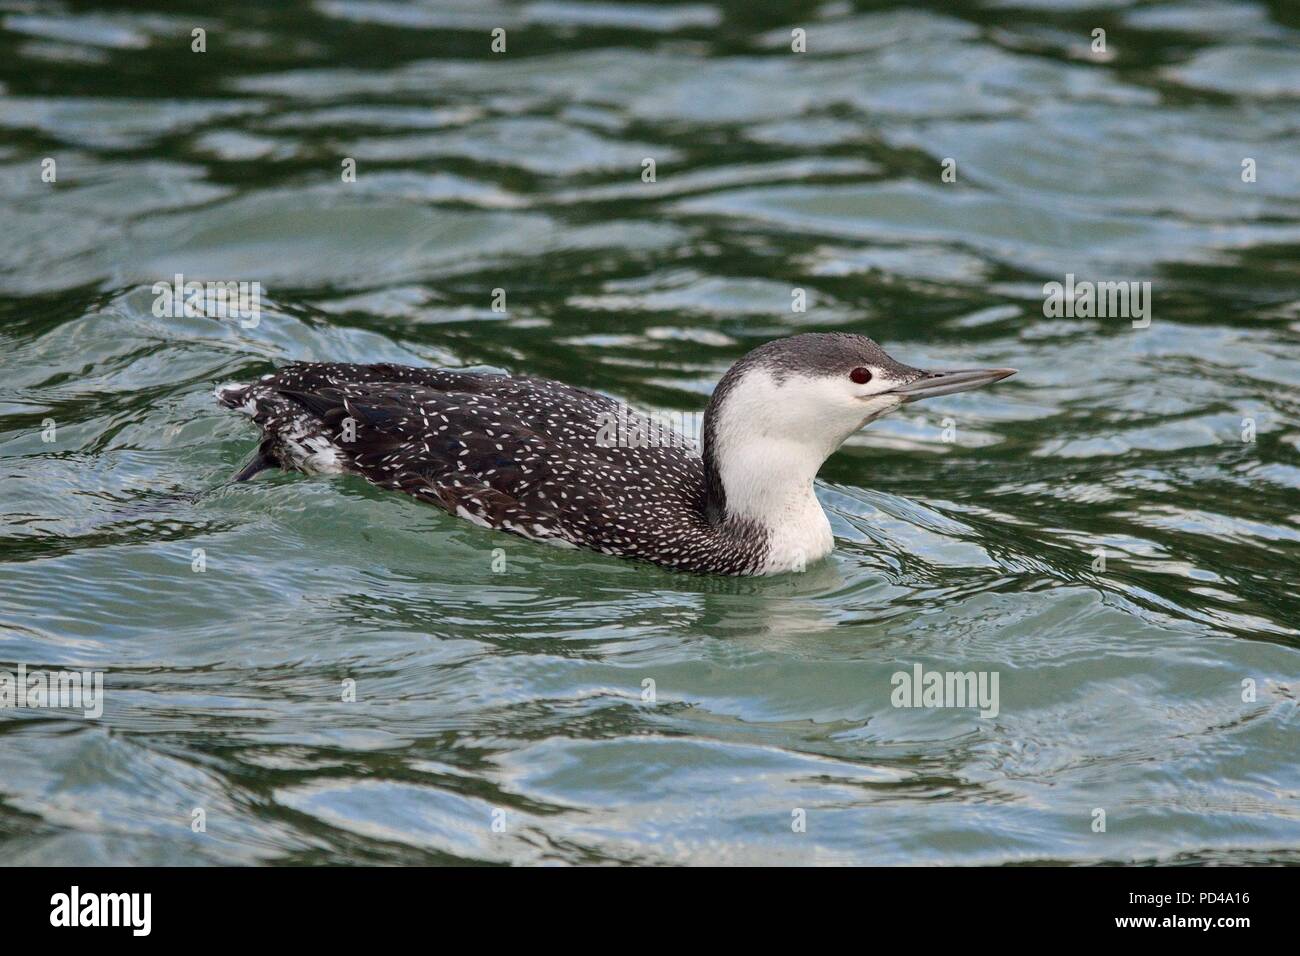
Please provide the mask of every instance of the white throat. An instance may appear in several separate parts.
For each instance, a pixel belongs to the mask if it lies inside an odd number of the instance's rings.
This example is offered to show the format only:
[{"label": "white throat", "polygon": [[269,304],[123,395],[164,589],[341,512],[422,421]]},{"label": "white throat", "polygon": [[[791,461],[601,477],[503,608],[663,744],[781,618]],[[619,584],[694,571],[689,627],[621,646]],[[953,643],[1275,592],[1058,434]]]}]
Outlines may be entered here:
[{"label": "white throat", "polygon": [[[713,431],[713,458],[724,490],[728,518],[751,522],[767,530],[770,536],[770,554],[762,573],[799,572],[834,549],[830,524],[814,492],[814,478],[825,460],[862,422],[855,422],[849,427],[834,427],[816,408],[807,408],[807,428],[790,428],[790,420],[803,414],[798,380],[779,382],[767,370],[750,370],[726,397]],[[783,410],[780,418],[773,415],[774,401]]]},{"label": "white throat", "polygon": [[728,517],[749,521],[766,529],[770,536],[770,553],[762,573],[799,571],[828,554],[833,549],[833,538],[828,520],[815,494],[814,479],[824,458],[814,459],[803,446],[782,442],[743,440],[729,444],[719,459],[719,471],[725,492]]}]

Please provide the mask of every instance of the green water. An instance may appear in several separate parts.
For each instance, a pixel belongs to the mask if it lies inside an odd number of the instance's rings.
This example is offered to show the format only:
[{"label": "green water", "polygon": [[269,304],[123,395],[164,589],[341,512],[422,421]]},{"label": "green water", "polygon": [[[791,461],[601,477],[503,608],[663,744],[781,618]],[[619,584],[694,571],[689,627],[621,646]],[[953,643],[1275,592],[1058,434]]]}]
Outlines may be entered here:
[{"label": "green water", "polygon": [[[0,667],[102,670],[105,713],[0,709],[0,863],[443,863],[448,862],[911,863],[1300,861],[1300,593],[1300,8],[1242,1],[884,4],[387,2],[99,4],[1,0],[0,27]],[[478,366],[557,377],[652,409],[697,413],[723,370],[754,344],[799,330],[864,332],[914,366],[1017,366],[1020,375],[989,389],[913,405],[856,436],[823,470],[819,491],[838,539],[833,558],[798,575],[756,581],[689,577],[495,534],[353,480],[279,475],[223,486],[253,447],[254,430],[212,402],[211,387],[298,359]],[[152,284],[173,277],[262,283],[261,323],[154,316]],[[999,712],[892,706],[892,676],[915,666],[998,675]],[[1042,286],[1065,278],[1152,282],[1152,319],[1045,317]],[[507,29],[507,53],[490,52],[492,28]],[[207,53],[190,52],[193,27],[207,29]],[[807,30],[807,53],[790,52],[794,27]]]}]

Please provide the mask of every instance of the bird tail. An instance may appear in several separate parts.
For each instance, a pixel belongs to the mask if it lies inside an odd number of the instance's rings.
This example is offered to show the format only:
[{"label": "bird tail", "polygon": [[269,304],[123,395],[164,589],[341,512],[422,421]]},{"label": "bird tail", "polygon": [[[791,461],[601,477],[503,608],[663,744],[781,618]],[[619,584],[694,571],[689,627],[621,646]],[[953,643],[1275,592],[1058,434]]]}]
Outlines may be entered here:
[{"label": "bird tail", "polygon": [[219,403],[228,408],[240,410],[251,416],[257,412],[255,406],[251,401],[250,393],[252,386],[241,383],[231,382],[218,385],[214,391],[214,395]]},{"label": "bird tail", "polygon": [[263,436],[256,452],[234,476],[233,481],[242,483],[269,467],[300,471],[310,474],[336,474],[342,472],[346,457],[334,440],[333,419],[346,415],[341,402],[335,403],[314,395],[303,394],[280,388],[269,376],[253,384],[229,383],[218,386],[213,393],[220,404],[249,416],[262,430]]}]

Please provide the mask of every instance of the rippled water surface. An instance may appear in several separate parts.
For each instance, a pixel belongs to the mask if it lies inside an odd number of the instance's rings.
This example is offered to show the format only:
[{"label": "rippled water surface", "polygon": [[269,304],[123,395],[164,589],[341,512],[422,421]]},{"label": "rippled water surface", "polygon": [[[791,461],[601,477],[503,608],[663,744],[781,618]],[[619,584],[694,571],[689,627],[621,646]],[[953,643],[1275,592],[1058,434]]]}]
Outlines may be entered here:
[{"label": "rippled water surface", "polygon": [[[100,720],[54,710],[0,710],[0,862],[13,863],[858,862],[1300,861],[1300,594],[1300,8],[1285,2],[641,3],[325,0],[312,3],[116,5],[0,0],[0,668],[102,669],[108,698]],[[754,580],[690,577],[494,534],[356,480],[277,475],[225,485],[255,443],[250,425],[213,405],[211,387],[300,359],[478,366],[552,376],[655,409],[698,413],[721,372],[752,345],[799,330],[861,331],[915,366],[1017,366],[1022,373],[994,388],[910,406],[857,436],[825,466],[819,491],[838,539],[834,557],[800,575]],[[173,277],[262,283],[261,324],[154,316],[152,283]],[[1082,279],[1152,282],[1152,322],[1044,316],[1043,283]],[[891,706],[892,676],[914,668],[997,673],[999,713]],[[493,28],[507,29],[507,53],[490,52]],[[793,28],[807,30],[807,53],[790,51]],[[206,28],[206,53],[190,51],[193,27]]]}]

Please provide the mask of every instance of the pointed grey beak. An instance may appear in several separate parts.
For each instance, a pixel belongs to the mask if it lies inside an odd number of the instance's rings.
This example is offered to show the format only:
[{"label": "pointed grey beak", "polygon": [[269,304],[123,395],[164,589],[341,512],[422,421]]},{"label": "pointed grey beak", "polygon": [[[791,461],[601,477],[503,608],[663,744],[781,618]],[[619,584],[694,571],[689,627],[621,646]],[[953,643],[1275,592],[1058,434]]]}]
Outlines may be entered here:
[{"label": "pointed grey beak", "polygon": [[945,371],[924,371],[919,379],[891,390],[891,394],[900,395],[905,403],[927,398],[969,390],[996,382],[1015,374],[1017,370],[1009,368],[949,370]]}]

